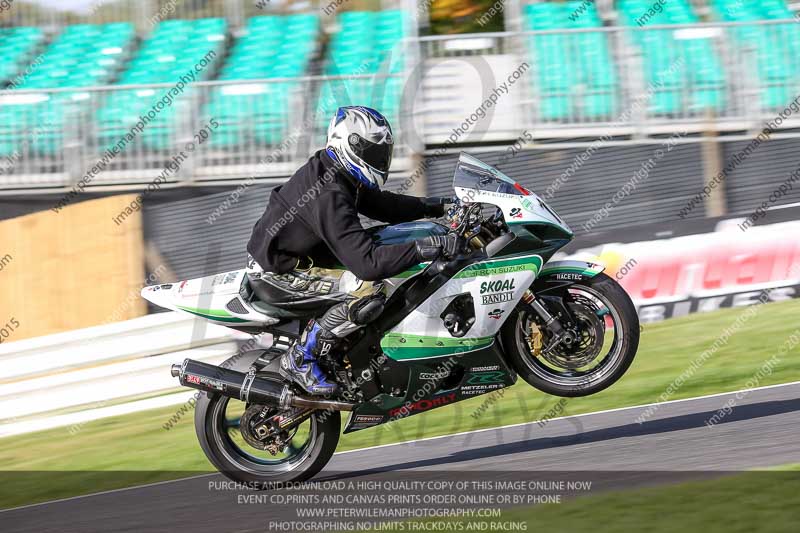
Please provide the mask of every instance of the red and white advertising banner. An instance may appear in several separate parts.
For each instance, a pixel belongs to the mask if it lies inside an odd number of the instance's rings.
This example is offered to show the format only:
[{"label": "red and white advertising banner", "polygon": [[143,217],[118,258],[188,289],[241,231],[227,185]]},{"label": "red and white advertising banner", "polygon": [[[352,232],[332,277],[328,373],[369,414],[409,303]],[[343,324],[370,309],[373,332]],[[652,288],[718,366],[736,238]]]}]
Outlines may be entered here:
[{"label": "red and white advertising banner", "polygon": [[696,312],[712,311],[724,307],[737,307],[755,304],[766,290],[765,301],[779,301],[797,297],[800,293],[800,220],[752,227],[743,232],[733,220],[721,221],[714,232],[644,242],[612,243],[577,251],[571,258],[597,261],[606,265],[606,273],[618,280],[633,299],[642,322],[651,322]]}]

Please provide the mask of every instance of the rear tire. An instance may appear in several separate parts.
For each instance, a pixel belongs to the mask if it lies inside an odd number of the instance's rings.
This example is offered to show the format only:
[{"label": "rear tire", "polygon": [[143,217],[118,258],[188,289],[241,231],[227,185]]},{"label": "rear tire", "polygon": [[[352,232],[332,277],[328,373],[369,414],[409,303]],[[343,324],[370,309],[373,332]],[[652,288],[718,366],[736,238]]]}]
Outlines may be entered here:
[{"label": "rear tire", "polygon": [[[237,401],[218,394],[202,393],[195,409],[195,428],[199,443],[209,461],[229,479],[250,485],[256,488],[265,488],[266,484],[272,484],[305,481],[320,472],[329,461],[336,450],[341,430],[341,417],[338,411],[329,412],[317,411],[306,421],[309,425],[307,443],[294,459],[288,459],[284,462],[264,460],[255,455],[256,449],[252,447],[252,455],[231,439],[226,424],[226,409],[229,401]],[[238,361],[229,367],[245,372],[249,362]],[[284,381],[277,373],[258,373],[263,377],[273,377],[277,381]],[[245,368],[237,368],[244,363]]]},{"label": "rear tire", "polygon": [[522,325],[528,318],[526,312],[518,308],[513,311],[501,330],[501,337],[505,352],[510,364],[524,380],[534,387],[549,394],[565,397],[587,396],[601,391],[610,386],[623,376],[632,363],[637,352],[639,340],[639,320],[634,306],[629,296],[614,279],[602,273],[588,280],[579,282],[569,286],[579,290],[583,287],[605,303],[614,322],[614,340],[609,353],[613,358],[595,372],[571,376],[569,371],[561,374],[554,372],[549,374],[546,366],[541,364],[521,340],[520,335],[524,335]]}]

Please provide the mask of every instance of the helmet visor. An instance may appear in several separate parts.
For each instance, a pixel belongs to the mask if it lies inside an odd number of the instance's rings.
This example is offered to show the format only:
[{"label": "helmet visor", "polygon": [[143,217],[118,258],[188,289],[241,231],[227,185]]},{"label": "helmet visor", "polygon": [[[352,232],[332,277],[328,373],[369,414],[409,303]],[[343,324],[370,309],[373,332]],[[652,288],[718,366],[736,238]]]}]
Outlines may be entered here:
[{"label": "helmet visor", "polygon": [[382,173],[387,172],[391,164],[393,148],[393,144],[389,143],[383,143],[377,144],[365,139],[357,134],[353,133],[349,137],[348,141],[354,154],[368,165]]}]

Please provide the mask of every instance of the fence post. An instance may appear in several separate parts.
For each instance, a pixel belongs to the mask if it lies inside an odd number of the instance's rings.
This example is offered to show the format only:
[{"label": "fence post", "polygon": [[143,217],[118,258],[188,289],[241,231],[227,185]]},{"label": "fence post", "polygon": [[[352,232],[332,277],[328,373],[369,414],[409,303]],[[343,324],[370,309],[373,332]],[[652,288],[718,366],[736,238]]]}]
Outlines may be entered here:
[{"label": "fence post", "polygon": [[244,8],[242,4],[242,0],[225,0],[223,7],[225,16],[228,20],[231,28],[234,30],[234,35],[238,35],[240,30],[244,25],[245,14],[244,13]]},{"label": "fence post", "polygon": [[63,119],[61,130],[61,159],[63,171],[66,174],[67,186],[76,183],[83,171],[86,150],[82,139],[86,139],[86,129],[83,122],[85,118],[85,114],[80,112],[80,107],[76,102],[70,101],[64,108],[65,115]]},{"label": "fence post", "polygon": [[[701,143],[701,151],[703,174],[703,183],[700,185],[705,185],[705,182],[718,174],[722,169],[724,164],[723,157],[722,144],[719,140],[712,124],[711,113],[707,113],[708,122],[703,135],[703,140]],[[711,217],[723,216],[727,213],[725,192],[726,188],[725,182],[721,181],[711,192],[708,201],[705,205],[706,216]]]},{"label": "fence post", "polygon": [[138,33],[142,36],[146,35],[153,29],[150,24],[151,21],[154,14],[153,0],[141,0],[135,3],[135,10],[136,12],[134,16],[135,24]]}]

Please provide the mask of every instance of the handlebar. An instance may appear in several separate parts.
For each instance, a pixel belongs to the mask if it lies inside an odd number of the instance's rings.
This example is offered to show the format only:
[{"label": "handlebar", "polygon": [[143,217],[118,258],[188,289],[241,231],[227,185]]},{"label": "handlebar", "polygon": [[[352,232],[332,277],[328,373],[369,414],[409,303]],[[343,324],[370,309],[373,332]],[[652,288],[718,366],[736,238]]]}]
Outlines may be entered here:
[{"label": "handlebar", "polygon": [[437,274],[439,274],[453,270],[453,274],[460,268],[458,266],[462,258],[461,256],[451,259],[447,259],[441,256],[439,258],[433,261],[429,267],[430,270]]},{"label": "handlebar", "polygon": [[[482,204],[478,202],[462,203],[456,196],[453,200],[453,207],[449,210],[450,232],[456,235],[458,240],[458,249],[467,253],[471,240],[480,235],[483,240],[482,244],[488,257],[494,256],[509,243],[515,239],[515,235],[502,221],[499,225],[495,217],[484,220],[482,213]],[[484,228],[489,229],[488,233]]]}]

